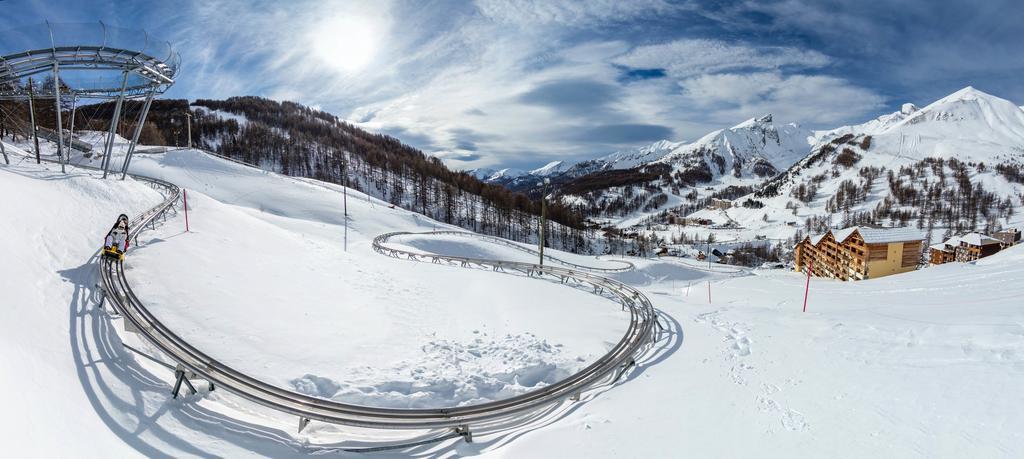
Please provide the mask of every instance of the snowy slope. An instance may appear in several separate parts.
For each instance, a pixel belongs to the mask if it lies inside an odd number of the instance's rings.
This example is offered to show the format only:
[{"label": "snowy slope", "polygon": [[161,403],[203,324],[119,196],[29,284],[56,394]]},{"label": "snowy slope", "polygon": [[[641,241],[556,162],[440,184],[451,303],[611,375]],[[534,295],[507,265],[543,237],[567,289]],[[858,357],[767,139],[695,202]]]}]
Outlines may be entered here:
[{"label": "snowy slope", "polygon": [[[821,233],[823,224],[838,227],[857,223],[856,219],[885,208],[909,216],[905,221],[883,215],[878,224],[899,226],[914,225],[926,233],[932,224],[932,243],[954,234],[996,227],[1021,227],[1024,223],[1020,210],[1024,186],[997,170],[997,166],[1024,164],[1024,111],[1010,101],[968,87],[920,108],[908,103],[899,111],[862,124],[816,133],[816,141],[809,154],[790,169],[770,180],[755,193],[734,200],[735,205],[752,198],[763,204],[763,208],[704,209],[690,214],[696,218],[707,218],[718,224],[735,221],[743,228],[726,230],[716,236],[752,240],[757,234],[776,239],[787,239],[797,231]],[[958,203],[957,194],[965,195],[977,194],[973,201],[990,202],[989,207],[977,215],[975,226],[971,228],[971,212]],[[959,218],[959,229],[956,223],[942,220],[949,214]],[[844,193],[848,206],[838,202],[836,196]],[[808,218],[815,222],[816,228],[805,228]],[[917,204],[907,201],[915,194],[920,198]],[[930,189],[937,194],[921,198]]]},{"label": "snowy slope", "polygon": [[563,169],[566,175],[571,178],[578,177],[600,171],[635,168],[659,160],[670,152],[682,146],[685,142],[674,142],[666,140],[661,140],[656,142],[633,149],[618,151],[596,159],[579,162]]},{"label": "snowy slope", "polygon": [[[508,447],[508,456],[544,455],[545,451],[568,449],[577,457],[678,457],[683,453],[697,457],[1017,457],[1024,453],[1024,399],[1015,395],[1024,370],[1024,312],[1015,304],[1024,289],[1016,279],[1024,274],[1024,247],[1018,247],[971,265],[955,264],[882,279],[851,283],[813,279],[808,314],[800,313],[804,280],[799,274],[777,271],[713,283],[713,304],[708,304],[705,284],[687,294],[685,285],[664,283],[648,288],[653,293],[661,290],[659,304],[686,336],[674,352],[620,390],[592,402],[551,428],[532,433]],[[655,402],[636,402],[654,396]]]},{"label": "snowy slope", "polygon": [[709,170],[714,178],[730,174],[736,177],[765,177],[787,168],[805,156],[809,143],[810,131],[792,123],[777,127],[773,123],[771,114],[762,117],[750,119],[731,128],[715,131],[690,144],[681,146],[662,158],[657,162],[672,165],[676,171],[684,171],[697,168]]},{"label": "snowy slope", "polygon": [[596,158],[575,162],[553,161],[539,168],[527,171],[511,169],[478,169],[471,171],[475,176],[489,183],[495,183],[513,189],[531,189],[541,180],[547,178],[563,182],[595,172],[612,170],[631,169],[657,160],[684,143],[661,140],[638,148],[620,151]]},{"label": "snowy slope", "polygon": [[991,162],[1007,157],[1024,153],[1024,112],[1012,102],[983,92],[975,88],[968,86],[919,109],[910,104],[905,104],[902,110],[861,125],[842,128],[821,137],[828,138],[847,133],[873,135],[877,152],[915,159],[928,157],[957,158],[964,161],[980,161]]},{"label": "snowy slope", "polygon": [[[1024,454],[1024,399],[1015,395],[1024,372],[1024,313],[1017,304],[1024,291],[1024,247],[1015,248],[973,264],[954,264],[855,284],[813,279],[808,313],[800,313],[805,278],[795,273],[767,270],[751,276],[712,274],[663,261],[635,260],[639,270],[614,276],[642,289],[662,312],[673,334],[657,344],[657,356],[628,375],[625,383],[511,432],[395,453],[420,456],[569,457],[725,457],[746,456],[1016,457]],[[581,355],[615,337],[619,308],[572,289],[498,274],[389,259],[370,252],[366,243],[379,231],[432,229],[435,223],[351,193],[349,252],[338,248],[343,233],[337,188],[262,173],[188,152],[140,157],[137,170],[173,179],[190,190],[192,233],[182,233],[183,214],[141,238],[142,247],[130,252],[128,276],[148,304],[177,331],[251,371],[316,394],[388,404],[429,402],[430,396],[458,397],[496,382],[511,390],[544,373],[536,369]],[[160,200],[149,188],[132,181],[99,181],[79,171],[68,177],[28,162],[0,168],[0,192],[33,199],[11,199],[8,208],[21,218],[0,220],[0,230],[10,262],[1,268],[7,281],[0,382],[10,395],[1,430],[18,456],[94,456],[309,456],[331,451],[318,444],[331,439],[346,447],[372,438],[365,432],[343,434],[318,422],[296,435],[294,418],[264,413],[221,391],[170,400],[167,371],[123,352],[112,332],[120,323],[94,308],[95,266],[88,261],[114,213],[139,210]],[[398,241],[420,249],[501,255],[504,249],[486,242],[433,240],[427,234]],[[541,364],[509,381],[495,369]],[[403,340],[416,341],[436,332],[420,349],[401,349]],[[525,295],[538,305],[502,298]]]},{"label": "snowy slope", "polygon": [[[143,246],[132,257],[138,267],[129,274],[136,291],[190,341],[242,370],[284,387],[305,389],[311,380],[322,381],[311,394],[373,406],[414,407],[443,407],[508,397],[540,384],[554,383],[607,351],[606,343],[623,332],[627,319],[613,304],[593,295],[549,283],[479,271],[456,273],[383,257],[371,250],[370,241],[378,234],[398,230],[421,231],[450,228],[353,191],[349,196],[348,253],[343,250],[344,233],[339,188],[317,185],[255,170],[192,151],[142,158],[133,165],[133,170],[177,183],[190,191],[193,232],[183,235],[178,221],[151,234],[156,244]],[[603,317],[601,324],[570,340],[557,339],[563,321],[582,313]],[[220,285],[244,285],[255,270],[271,281],[240,289],[221,289]],[[280,319],[281,307],[312,321],[299,326]],[[434,351],[466,356],[462,365],[451,365],[447,356],[434,355]],[[345,345],[291,347],[290,342],[330,343],[338,339]]]}]

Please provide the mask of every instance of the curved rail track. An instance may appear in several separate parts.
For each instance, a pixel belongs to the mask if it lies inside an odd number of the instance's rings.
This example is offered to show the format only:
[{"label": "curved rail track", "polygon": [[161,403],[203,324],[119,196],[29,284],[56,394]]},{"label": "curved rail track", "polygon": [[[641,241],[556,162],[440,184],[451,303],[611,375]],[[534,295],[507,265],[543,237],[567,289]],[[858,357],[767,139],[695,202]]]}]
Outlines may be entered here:
[{"label": "curved rail track", "polygon": [[[617,302],[630,315],[627,330],[609,352],[578,372],[554,384],[510,398],[475,405],[433,409],[401,409],[360,406],[306,395],[269,384],[239,371],[196,348],[165,325],[150,311],[132,289],[125,275],[123,262],[103,258],[99,266],[104,292],[118,313],[143,337],[183,371],[191,372],[190,376],[207,380],[218,389],[226,390],[254,403],[300,417],[300,427],[310,420],[359,427],[385,429],[430,429],[451,428],[468,439],[469,428],[486,429],[513,424],[525,415],[569,398],[575,398],[588,389],[616,383],[650,348],[661,328],[655,308],[641,292],[621,282],[591,273],[594,269],[578,265],[556,266],[411,252],[387,246],[388,238],[413,233],[387,233],[373,239],[373,250],[390,257],[473,268],[480,268],[555,281],[592,292]],[[175,209],[181,192],[177,186],[166,181],[133,174],[135,179],[145,182],[164,193],[165,200],[132,220],[132,238],[156,224],[157,219]],[[632,269],[632,265],[621,268],[604,268],[611,272]]]},{"label": "curved rail track", "polygon": [[[419,233],[392,233],[392,236],[405,235],[455,236],[464,237],[485,241],[509,247],[522,252],[528,253],[535,256],[539,256],[540,251],[531,249],[513,241],[493,236],[463,231],[438,231]],[[560,259],[550,255],[545,255],[543,259],[548,260],[573,269],[597,273],[613,273],[626,272],[635,269],[635,265],[630,262],[622,260],[606,260],[610,262],[621,264],[622,266],[614,268],[587,266],[574,263]],[[424,254],[425,257],[430,257],[430,254]]]}]

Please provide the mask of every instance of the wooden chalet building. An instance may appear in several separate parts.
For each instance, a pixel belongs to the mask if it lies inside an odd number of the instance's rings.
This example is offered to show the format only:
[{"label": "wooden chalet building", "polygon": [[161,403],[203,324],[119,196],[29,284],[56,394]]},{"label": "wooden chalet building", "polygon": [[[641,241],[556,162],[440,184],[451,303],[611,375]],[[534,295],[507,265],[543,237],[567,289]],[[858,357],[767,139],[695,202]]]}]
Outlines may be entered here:
[{"label": "wooden chalet building", "polygon": [[874,278],[916,270],[920,257],[923,241],[921,233],[914,228],[883,228],[852,227],[839,230],[830,230],[823,235],[808,236],[795,247],[795,270],[802,272],[809,270],[811,275],[846,280],[858,280]]},{"label": "wooden chalet building", "polygon": [[933,265],[943,264],[956,261],[956,253],[960,243],[959,237],[953,236],[944,242],[930,246],[929,262]]},{"label": "wooden chalet building", "polygon": [[1009,229],[993,233],[992,238],[1002,241],[1002,248],[1005,249],[1018,243],[1021,239],[1021,231],[1015,228]]},{"label": "wooden chalet building", "polygon": [[971,262],[994,254],[1006,247],[1005,241],[977,233],[969,233],[961,236],[955,236],[940,244],[930,246],[930,263],[934,265],[952,262]]}]

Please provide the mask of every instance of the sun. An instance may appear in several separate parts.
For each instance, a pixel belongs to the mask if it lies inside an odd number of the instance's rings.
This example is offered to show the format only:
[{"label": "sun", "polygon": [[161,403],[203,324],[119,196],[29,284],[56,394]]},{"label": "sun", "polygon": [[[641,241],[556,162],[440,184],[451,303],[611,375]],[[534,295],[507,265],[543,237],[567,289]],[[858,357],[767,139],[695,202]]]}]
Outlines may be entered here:
[{"label": "sun", "polygon": [[377,52],[379,36],[383,31],[370,18],[350,16],[345,15],[328,19],[314,27],[310,36],[314,56],[330,68],[347,74],[356,73],[364,69],[373,59]]}]

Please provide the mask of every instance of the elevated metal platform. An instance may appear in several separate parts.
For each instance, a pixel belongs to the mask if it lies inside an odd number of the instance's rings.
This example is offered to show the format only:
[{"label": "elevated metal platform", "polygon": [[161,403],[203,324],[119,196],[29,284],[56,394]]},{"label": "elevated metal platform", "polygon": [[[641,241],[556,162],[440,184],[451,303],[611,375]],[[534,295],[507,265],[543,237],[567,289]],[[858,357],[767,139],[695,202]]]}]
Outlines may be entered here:
[{"label": "elevated metal platform", "polygon": [[[63,170],[70,149],[84,150],[85,146],[74,142],[74,118],[79,101],[87,99],[117,101],[102,152],[104,178],[108,173],[113,146],[125,99],[145,99],[137,120],[126,157],[121,167],[121,179],[125,176],[154,97],[163,93],[174,84],[181,58],[168,42],[154,38],[143,30],[114,27],[101,23],[55,23],[46,22],[0,32],[0,100],[28,101],[29,132],[35,139],[37,163],[40,159],[38,137],[57,142],[58,157]],[[50,100],[55,104],[56,124],[50,133],[41,130],[36,123],[35,110],[36,100]],[[70,111],[69,127],[64,128],[64,111]],[[69,100],[71,104],[70,110],[61,103]]]}]

